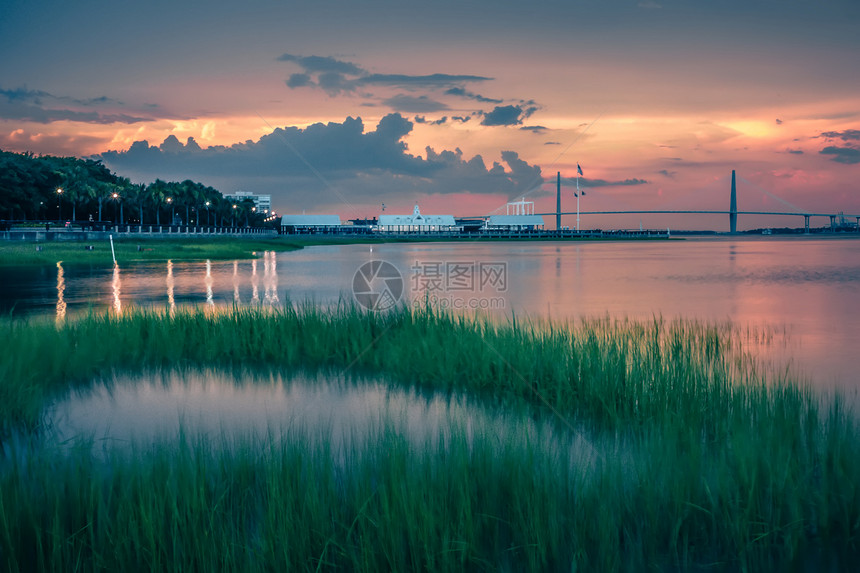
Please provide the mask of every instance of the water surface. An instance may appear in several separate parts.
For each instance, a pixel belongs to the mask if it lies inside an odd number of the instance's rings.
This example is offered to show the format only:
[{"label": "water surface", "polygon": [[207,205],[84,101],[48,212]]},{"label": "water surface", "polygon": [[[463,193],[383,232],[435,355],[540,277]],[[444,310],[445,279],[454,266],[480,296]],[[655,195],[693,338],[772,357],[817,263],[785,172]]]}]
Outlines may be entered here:
[{"label": "water surface", "polygon": [[430,295],[441,307],[490,313],[501,318],[511,315],[570,320],[591,316],[629,317],[639,319],[684,317],[746,325],[786,334],[768,349],[769,354],[822,386],[855,389],[860,385],[856,357],[860,344],[860,240],[846,239],[746,237],[679,241],[434,243],[322,246],[282,253],[267,252],[263,258],[251,261],[211,261],[122,264],[117,268],[58,264],[54,267],[0,268],[0,310],[17,315],[50,314],[60,318],[90,309],[123,312],[132,305],[171,309],[186,305],[201,307],[280,306],[286,302],[311,300],[323,306],[353,300],[354,277],[365,261],[388,261],[401,273],[403,290],[401,302],[420,302]]}]

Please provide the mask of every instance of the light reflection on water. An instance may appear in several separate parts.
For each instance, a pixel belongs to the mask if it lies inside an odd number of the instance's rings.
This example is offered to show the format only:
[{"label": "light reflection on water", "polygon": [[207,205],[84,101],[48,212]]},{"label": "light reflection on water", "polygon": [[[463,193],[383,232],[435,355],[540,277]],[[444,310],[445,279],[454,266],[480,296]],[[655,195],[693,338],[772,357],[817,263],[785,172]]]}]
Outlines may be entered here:
[{"label": "light reflection on water", "polygon": [[[423,291],[415,285],[443,285],[434,292],[445,303],[488,302],[479,312],[505,318],[515,314],[563,321],[602,316],[648,320],[655,316],[733,323],[741,327],[769,328],[787,334],[788,343],[766,347],[768,356],[790,364],[817,385],[853,389],[860,387],[856,358],[860,323],[860,240],[726,238],[717,240],[582,243],[566,242],[431,243],[321,246],[285,253],[265,252],[260,260],[224,261],[143,262],[108,268],[65,264],[42,268],[0,268],[0,311],[21,314],[55,313],[57,320],[96,308],[121,312],[133,306],[175,311],[179,307],[281,306],[285,301],[308,302],[331,307],[343,300],[351,303],[353,278],[362,263],[372,260],[390,261],[403,275],[404,301],[421,303]],[[504,264],[504,281],[485,284],[479,281],[464,289],[447,270],[464,264],[478,272],[482,265]],[[443,273],[436,282],[429,281],[431,269]]]},{"label": "light reflection on water", "polygon": [[175,282],[173,276],[173,264],[172,260],[167,260],[167,274],[166,281],[167,289],[168,311],[172,317],[175,313],[176,305],[174,293]]},{"label": "light reflection on water", "polygon": [[190,370],[117,377],[66,397],[47,411],[45,442],[77,447],[82,443],[92,443],[94,451],[166,442],[174,443],[180,434],[192,439],[203,434],[227,445],[235,438],[262,439],[288,435],[291,440],[330,444],[333,451],[362,444],[388,431],[405,437],[415,449],[434,448],[462,439],[469,444],[478,438],[525,448],[536,448],[580,465],[593,462],[596,450],[579,430],[548,421],[535,421],[524,407],[491,408],[463,395],[422,392],[379,382],[355,381],[333,378],[283,377],[277,374],[228,373],[214,370]]},{"label": "light reflection on water", "polygon": [[66,313],[66,304],[64,299],[65,285],[65,281],[64,270],[62,266],[62,262],[57,262],[57,287],[56,320],[58,324],[64,321]]},{"label": "light reflection on water", "polygon": [[118,315],[122,313],[121,286],[119,266],[115,263],[113,269],[112,280],[111,284],[113,297],[113,311]]}]

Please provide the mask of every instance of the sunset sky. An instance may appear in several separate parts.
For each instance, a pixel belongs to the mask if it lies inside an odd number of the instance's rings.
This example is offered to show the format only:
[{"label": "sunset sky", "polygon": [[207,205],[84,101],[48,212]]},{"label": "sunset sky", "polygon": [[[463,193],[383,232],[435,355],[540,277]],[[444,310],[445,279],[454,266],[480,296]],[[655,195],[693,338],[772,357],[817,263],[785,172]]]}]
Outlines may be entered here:
[{"label": "sunset sky", "polygon": [[[416,201],[425,213],[480,215],[503,211],[507,199],[536,200],[538,212],[555,210],[555,173],[564,178],[564,210],[576,210],[574,191],[577,162],[583,167],[581,210],[728,209],[731,169],[737,169],[741,210],[840,212],[860,214],[860,3],[855,0],[564,0],[306,1],[267,0],[190,2],[97,0],[84,2],[3,0],[0,28],[0,150],[94,157],[136,182],[191,178],[229,193],[240,190],[271,194],[278,212],[338,213],[344,218],[378,215],[384,202],[389,213],[410,211]],[[727,216],[632,215],[583,217],[584,228],[663,227],[728,229]],[[739,227],[802,226],[803,218],[740,217]]]}]

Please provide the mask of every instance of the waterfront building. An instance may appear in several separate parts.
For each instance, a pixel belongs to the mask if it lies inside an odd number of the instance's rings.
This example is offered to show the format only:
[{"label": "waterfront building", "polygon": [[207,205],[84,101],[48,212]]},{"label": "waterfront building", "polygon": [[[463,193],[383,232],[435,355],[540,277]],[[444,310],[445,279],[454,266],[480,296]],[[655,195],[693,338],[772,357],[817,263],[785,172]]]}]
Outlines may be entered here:
[{"label": "waterfront building", "polygon": [[542,229],[544,226],[544,221],[542,216],[534,214],[534,202],[522,200],[509,203],[506,206],[506,215],[491,215],[487,221],[485,229],[493,230],[504,230],[517,231]]},{"label": "waterfront building", "polygon": [[250,199],[253,201],[257,211],[264,214],[268,214],[271,210],[271,195],[268,194],[264,195],[258,195],[252,192],[238,191],[234,193],[225,195],[225,198],[235,201],[242,201],[246,199]]},{"label": "waterfront building", "polygon": [[455,220],[453,215],[424,215],[420,213],[419,207],[416,203],[412,214],[404,215],[380,215],[377,230],[389,232],[424,232],[457,231],[461,230]]},{"label": "waterfront building", "polygon": [[306,233],[333,232],[343,227],[339,215],[323,214],[317,215],[295,214],[288,214],[281,217],[281,226],[285,233]]}]

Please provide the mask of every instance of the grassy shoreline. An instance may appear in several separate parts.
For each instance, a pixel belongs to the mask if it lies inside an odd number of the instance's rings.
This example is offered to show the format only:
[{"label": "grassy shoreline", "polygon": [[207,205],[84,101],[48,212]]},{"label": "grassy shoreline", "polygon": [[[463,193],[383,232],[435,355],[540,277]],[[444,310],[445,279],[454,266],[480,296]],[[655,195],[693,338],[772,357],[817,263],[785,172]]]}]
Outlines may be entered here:
[{"label": "grassy shoreline", "polygon": [[[202,259],[221,260],[255,258],[265,251],[287,251],[301,249],[301,245],[278,239],[238,239],[228,238],[172,239],[152,239],[114,238],[114,246],[117,262],[121,264],[135,261],[158,260],[198,260]],[[79,242],[53,241],[0,242],[0,266],[53,265],[60,261],[71,264],[98,264],[108,266],[114,264],[109,240]]]},{"label": "grassy shoreline", "polygon": [[[357,236],[293,235],[267,239],[236,237],[164,238],[130,238],[119,235],[114,240],[117,261],[121,264],[138,261],[155,260],[223,260],[256,258],[264,251],[291,251],[310,246],[329,245],[444,242],[473,244],[478,242],[525,241],[535,239],[494,239],[403,237],[398,238],[388,237]],[[92,264],[111,265],[113,260],[109,242],[105,240],[93,241],[0,241],[0,266],[53,265],[60,261],[71,264]],[[666,240],[665,238],[611,239],[586,238],[580,240],[589,242],[613,240]]]},{"label": "grassy shoreline", "polygon": [[[325,237],[280,237],[267,239],[227,237],[197,238],[131,238],[119,236],[113,240],[118,264],[141,261],[192,260],[224,260],[257,258],[265,251],[281,252],[299,250],[305,247],[319,245],[374,244],[394,242],[428,242],[420,239],[396,239]],[[109,240],[95,241],[0,241],[0,266],[53,265],[61,261],[68,264],[95,264],[112,266],[113,258]]]},{"label": "grassy shoreline", "polygon": [[788,380],[768,378],[739,349],[741,332],[728,326],[688,322],[590,320],[575,324],[497,323],[424,310],[401,309],[387,314],[365,313],[349,306],[330,311],[304,306],[280,311],[236,310],[227,313],[181,312],[171,316],[149,312],[92,316],[58,325],[40,320],[0,321],[0,336],[8,345],[0,366],[0,419],[4,428],[39,427],[43,407],[54,397],[112,372],[174,367],[244,367],[381,374],[395,382],[444,392],[460,391],[504,404],[532,404],[549,418],[584,429],[597,447],[589,473],[537,445],[521,451],[488,435],[454,442],[432,454],[417,454],[398,436],[382,430],[374,446],[356,446],[347,452],[348,468],[337,466],[325,445],[311,447],[297,439],[273,442],[249,440],[235,450],[224,450],[213,436],[200,436],[190,445],[171,443],[111,455],[107,472],[85,447],[59,457],[52,449],[0,462],[0,559],[8,570],[53,570],[79,564],[80,570],[111,569],[351,570],[622,570],[751,570],[816,567],[849,570],[860,556],[860,443],[857,419],[840,405]]}]

